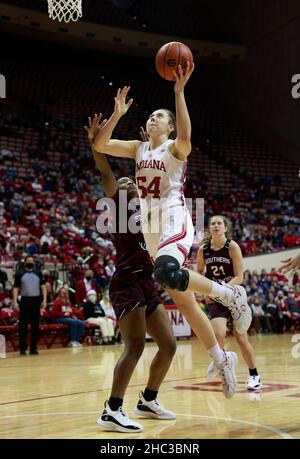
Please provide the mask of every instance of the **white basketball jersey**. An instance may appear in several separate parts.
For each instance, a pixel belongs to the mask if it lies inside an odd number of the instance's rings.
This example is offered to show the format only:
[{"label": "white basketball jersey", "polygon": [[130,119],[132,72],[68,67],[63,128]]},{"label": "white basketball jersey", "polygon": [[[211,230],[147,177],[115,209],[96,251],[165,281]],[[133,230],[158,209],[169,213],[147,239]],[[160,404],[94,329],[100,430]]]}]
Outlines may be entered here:
[{"label": "white basketball jersey", "polygon": [[[149,142],[143,142],[138,148],[136,156],[136,182],[141,202],[147,203],[148,211],[157,205],[161,208],[166,208],[178,205],[185,206],[184,189],[184,185],[186,177],[186,171],[187,161],[181,161],[175,158],[169,151],[169,145],[174,141],[169,139],[156,149],[150,150],[150,146]],[[155,201],[158,204],[154,205]],[[143,205],[140,206],[143,210]]]}]

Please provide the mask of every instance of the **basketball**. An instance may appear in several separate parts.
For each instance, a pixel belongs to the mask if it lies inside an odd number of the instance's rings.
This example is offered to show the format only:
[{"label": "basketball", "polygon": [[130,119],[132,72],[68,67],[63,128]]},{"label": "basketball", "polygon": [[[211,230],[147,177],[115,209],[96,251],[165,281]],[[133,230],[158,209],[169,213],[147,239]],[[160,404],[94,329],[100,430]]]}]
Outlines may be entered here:
[{"label": "basketball", "polygon": [[156,69],[160,76],[165,79],[169,81],[175,81],[173,71],[176,70],[179,64],[182,66],[183,70],[185,69],[188,61],[189,61],[190,65],[193,63],[193,56],[191,50],[184,44],[180,42],[169,42],[162,46],[158,51],[156,55],[155,62]]}]

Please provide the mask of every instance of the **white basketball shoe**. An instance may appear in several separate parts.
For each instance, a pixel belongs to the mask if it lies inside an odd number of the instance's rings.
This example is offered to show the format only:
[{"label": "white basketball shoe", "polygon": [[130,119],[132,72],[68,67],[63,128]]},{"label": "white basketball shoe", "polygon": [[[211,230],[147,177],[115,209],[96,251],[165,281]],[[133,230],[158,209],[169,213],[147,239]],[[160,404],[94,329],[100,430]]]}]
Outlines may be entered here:
[{"label": "white basketball shoe", "polygon": [[259,375],[252,375],[254,376],[249,376],[249,378],[247,384],[247,389],[250,390],[258,390],[262,389],[262,384]]},{"label": "white basketball shoe", "polygon": [[236,352],[224,352],[225,359],[221,365],[216,366],[218,373],[221,378],[222,385],[224,396],[227,398],[232,398],[234,395],[236,390],[237,382],[235,371],[235,368],[238,360]]},{"label": "white basketball shoe", "polygon": [[232,291],[233,296],[229,295],[221,299],[219,298],[216,300],[220,302],[230,310],[234,325],[238,333],[242,334],[246,332],[249,328],[251,324],[252,318],[252,314],[251,309],[247,302],[247,296],[246,291],[243,286],[238,285],[222,284],[226,287]]},{"label": "white basketball shoe", "polygon": [[172,412],[165,409],[157,400],[147,401],[145,399],[142,392],[139,395],[139,399],[137,405],[134,410],[134,413],[141,417],[146,418],[153,418],[163,420],[171,420],[176,418],[176,414]]},{"label": "white basketball shoe", "polygon": [[115,411],[111,410],[109,406],[108,401],[106,401],[104,406],[104,410],[101,415],[98,419],[97,422],[104,430],[111,431],[123,432],[128,433],[137,433],[143,430],[143,426],[135,422],[130,420],[127,415],[123,410],[122,407]]}]

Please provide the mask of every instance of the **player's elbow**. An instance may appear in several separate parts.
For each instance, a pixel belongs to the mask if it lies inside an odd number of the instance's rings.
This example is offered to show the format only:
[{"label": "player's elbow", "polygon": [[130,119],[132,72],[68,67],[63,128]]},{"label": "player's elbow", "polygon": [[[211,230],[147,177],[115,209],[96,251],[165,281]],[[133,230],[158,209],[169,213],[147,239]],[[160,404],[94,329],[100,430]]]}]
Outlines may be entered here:
[{"label": "player's elbow", "polygon": [[186,157],[191,153],[192,147],[191,143],[190,138],[185,138],[179,137],[176,142],[176,150]]},{"label": "player's elbow", "polygon": [[191,136],[189,134],[185,133],[184,133],[177,136],[178,145],[180,145],[185,148],[191,148]]}]

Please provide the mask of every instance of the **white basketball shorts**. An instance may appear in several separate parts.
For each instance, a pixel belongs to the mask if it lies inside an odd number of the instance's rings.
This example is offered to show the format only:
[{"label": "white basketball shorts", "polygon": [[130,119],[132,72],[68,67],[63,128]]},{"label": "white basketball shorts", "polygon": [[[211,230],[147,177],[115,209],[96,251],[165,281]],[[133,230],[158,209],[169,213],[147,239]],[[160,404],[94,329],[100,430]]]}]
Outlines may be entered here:
[{"label": "white basketball shorts", "polygon": [[168,209],[156,209],[146,216],[142,216],[142,226],[145,242],[149,253],[153,261],[160,256],[164,255],[168,255],[177,259],[181,267],[187,258],[194,239],[194,229],[191,217],[187,208],[183,206],[177,205]]}]

